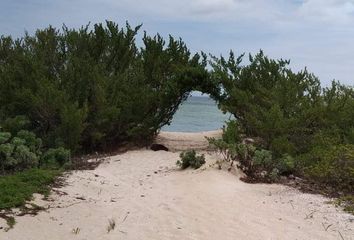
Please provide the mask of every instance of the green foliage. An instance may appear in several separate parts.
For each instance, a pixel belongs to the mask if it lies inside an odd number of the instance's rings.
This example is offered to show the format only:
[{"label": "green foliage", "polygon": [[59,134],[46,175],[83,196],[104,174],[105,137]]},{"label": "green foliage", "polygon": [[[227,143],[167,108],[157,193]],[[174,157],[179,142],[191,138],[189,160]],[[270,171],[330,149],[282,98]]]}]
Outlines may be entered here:
[{"label": "green foliage", "polygon": [[11,137],[12,136],[11,133],[7,132],[0,132],[0,144],[3,144],[7,142]]},{"label": "green foliage", "polygon": [[180,160],[177,161],[176,164],[177,165],[183,169],[185,169],[189,167],[196,169],[200,168],[204,163],[205,165],[205,158],[204,154],[198,156],[195,151],[196,150],[188,150],[190,151],[185,151],[180,154]]},{"label": "green foliage", "polygon": [[42,154],[42,141],[39,137],[38,139],[35,134],[26,130],[21,130],[13,137],[11,133],[5,132],[0,132],[0,167],[3,173],[8,172],[21,171],[29,168],[38,167],[41,161],[41,167],[61,167],[65,164],[70,162],[70,151],[63,148],[50,149],[44,154]]},{"label": "green foliage", "polygon": [[49,189],[48,185],[54,182],[55,177],[57,177],[60,173],[60,171],[56,170],[31,169],[23,172],[12,175],[6,176],[0,176],[0,209],[7,209],[24,205],[26,201],[31,200],[33,193],[40,193],[45,195],[49,193]]},{"label": "green foliage", "polygon": [[[151,141],[163,125],[169,124],[180,103],[184,101],[193,89],[209,93],[218,103],[221,110],[233,114],[235,120],[227,122],[222,139],[208,139],[232,165],[237,160],[240,168],[253,178],[277,179],[279,175],[294,173],[345,191],[352,191],[354,130],[354,89],[334,81],[330,87],[321,88],[319,79],[305,69],[296,73],[289,68],[290,61],[270,59],[261,52],[255,55],[249,55],[248,64],[243,63],[244,55],[237,57],[231,51],[228,59],[211,57],[210,64],[213,71],[207,72],[207,58],[205,54],[192,54],[182,40],[171,37],[166,40],[159,35],[149,36],[145,33],[142,39],[142,47],[138,47],[135,40],[141,25],[133,28],[128,24],[123,28],[108,20],[105,25],[96,23],[92,28],[88,26],[75,30],[63,27],[62,31],[49,27],[18,39],[0,36],[0,166],[2,171],[15,171],[37,166],[40,161],[43,166],[63,166],[69,162],[69,153],[62,148],[67,148],[76,153],[112,148],[127,141],[138,143]],[[183,168],[198,158],[197,167],[204,158],[187,151],[178,163]],[[242,144],[243,137],[258,139],[254,144]],[[53,148],[44,154],[40,151]]]},{"label": "green foliage", "polygon": [[2,119],[0,117],[0,130],[4,131],[5,132],[9,132],[14,135],[18,133],[21,130],[25,129],[29,124],[30,123],[26,116],[16,116],[12,118],[7,118],[5,119],[1,122]]},{"label": "green foliage", "polygon": [[88,26],[77,29],[70,29],[64,26],[62,31],[50,27],[38,31],[32,36],[27,34],[23,37],[15,40],[10,37],[0,37],[0,123],[4,130],[14,134],[23,129],[32,131],[43,140],[43,145],[49,148],[64,147],[74,152],[87,152],[116,146],[125,141],[136,142],[150,141],[162,126],[170,122],[180,103],[187,98],[190,92],[195,89],[205,91],[216,92],[217,86],[213,84],[205,67],[207,63],[205,54],[191,54],[185,43],[180,39],[170,37],[166,40],[159,35],[149,36],[145,33],[142,40],[143,46],[138,48],[135,39],[141,26],[133,28],[128,24],[123,28],[108,20],[105,24],[95,24],[92,28]]},{"label": "green foliage", "polygon": [[354,215],[354,196],[352,195],[346,195],[341,197],[334,201],[337,206],[343,207],[343,210]]},{"label": "green foliage", "polygon": [[17,146],[16,146],[12,156],[13,161],[12,162],[8,162],[10,166],[10,167],[14,167],[16,170],[20,170],[34,167],[38,165],[38,156],[34,153],[30,151],[29,147],[28,147],[24,145],[19,145]]},{"label": "green foliage", "polygon": [[7,231],[13,228],[16,223],[16,221],[14,217],[11,216],[7,218],[6,221],[8,226],[9,227],[4,230]]},{"label": "green foliage", "polygon": [[229,171],[236,161],[238,163],[237,167],[247,174],[248,177],[254,180],[261,181],[275,181],[282,175],[288,175],[294,172],[295,166],[294,160],[289,154],[285,154],[280,158],[275,158],[273,153],[271,151],[263,149],[257,149],[253,144],[245,143],[228,143],[224,140],[224,136],[223,139],[208,138],[209,144],[215,148],[223,156],[223,160],[231,163]]},{"label": "green foliage", "polygon": [[213,67],[213,77],[225,88],[216,96],[223,110],[233,114],[247,136],[263,138],[263,147],[271,150],[279,158],[283,153],[296,154],[308,151],[314,135],[319,129],[338,128],[340,137],[349,139],[351,135],[350,129],[354,126],[354,106],[353,89],[334,82],[330,88],[321,89],[319,80],[313,75],[304,70],[295,74],[288,66],[290,61],[269,59],[261,52],[254,56],[250,56],[250,63],[246,65],[242,64],[243,55],[236,59],[231,51],[229,59],[215,58],[211,63]]},{"label": "green foliage", "polygon": [[[319,79],[306,70],[294,73],[289,67],[289,61],[269,59],[262,51],[254,56],[250,55],[248,64],[243,63],[243,54],[237,59],[231,51],[229,59],[212,57],[210,63],[213,69],[211,73],[214,80],[221,86],[219,93],[214,96],[222,110],[233,114],[238,125],[238,131],[243,133],[247,136],[257,140],[255,145],[257,149],[251,159],[242,158],[242,153],[244,149],[236,144],[226,145],[233,142],[240,142],[240,136],[231,136],[224,131],[225,138],[223,143],[217,142],[217,147],[226,153],[241,152],[236,158],[240,162],[240,166],[249,176],[254,177],[260,174],[270,179],[275,179],[280,175],[297,174],[318,183],[331,186],[338,190],[353,193],[353,169],[354,159],[352,151],[354,138],[354,89],[334,81],[330,87],[321,88]],[[227,128],[234,128],[234,123],[227,123]]]},{"label": "green foliage", "polygon": [[296,168],[295,163],[295,159],[291,156],[288,154],[283,154],[283,156],[282,157],[278,159],[278,161],[276,165],[276,167],[279,171],[280,174],[285,174],[290,175],[288,174],[294,173],[294,172]]},{"label": "green foliage", "polygon": [[65,165],[70,164],[70,151],[61,147],[59,148],[53,149],[49,149],[49,150],[45,152],[41,158],[41,167],[49,168],[53,168],[62,167]]},{"label": "green foliage", "polygon": [[262,149],[260,150],[256,150],[253,157],[253,161],[255,166],[264,168],[265,170],[273,169],[273,164],[274,166],[272,152],[267,150]]},{"label": "green foliage", "polygon": [[238,122],[234,120],[229,120],[231,121],[226,122],[226,126],[223,127],[223,133],[222,137],[223,141],[229,144],[234,143],[239,143],[241,140],[240,126],[239,126]]},{"label": "green foliage", "polygon": [[346,145],[340,145],[332,146],[325,148],[317,149],[311,152],[305,157],[307,161],[311,160],[311,164],[305,168],[305,175],[310,178],[317,182],[333,186],[340,190],[353,193],[354,191],[354,144],[348,144]]},{"label": "green foliage", "polygon": [[14,138],[10,133],[4,132],[0,132],[0,166],[3,173],[7,170],[16,171],[38,166],[39,157],[41,153],[40,149],[41,147],[41,140],[37,138],[33,133],[24,130],[20,130]]},{"label": "green foliage", "polygon": [[17,133],[17,138],[24,140],[24,142],[31,152],[36,153],[34,154],[40,155],[41,153],[42,141],[39,137],[38,139],[35,134],[26,130],[22,130]]},{"label": "green foliage", "polygon": [[229,162],[235,160],[237,152],[236,149],[236,144],[228,143],[222,139],[208,138],[207,136],[207,139],[209,143],[209,145],[222,155],[225,161]]}]

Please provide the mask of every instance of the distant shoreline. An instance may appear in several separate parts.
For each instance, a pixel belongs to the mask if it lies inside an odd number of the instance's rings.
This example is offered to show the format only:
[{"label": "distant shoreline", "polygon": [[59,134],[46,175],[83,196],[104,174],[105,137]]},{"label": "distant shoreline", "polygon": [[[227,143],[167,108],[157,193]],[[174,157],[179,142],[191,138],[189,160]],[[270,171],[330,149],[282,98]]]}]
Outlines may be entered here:
[{"label": "distant shoreline", "polygon": [[181,104],[177,111],[174,115],[170,125],[164,126],[161,131],[176,132],[193,132],[209,131],[216,130],[222,128],[226,121],[230,119],[230,115],[224,114],[219,110],[217,105],[214,100],[207,96],[191,96],[185,101]]}]

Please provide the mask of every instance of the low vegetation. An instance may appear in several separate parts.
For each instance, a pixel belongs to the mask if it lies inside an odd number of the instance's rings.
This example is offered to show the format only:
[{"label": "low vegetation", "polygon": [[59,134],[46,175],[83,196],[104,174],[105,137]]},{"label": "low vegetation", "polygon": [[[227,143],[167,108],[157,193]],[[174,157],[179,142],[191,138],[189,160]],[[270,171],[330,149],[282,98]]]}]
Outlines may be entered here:
[{"label": "low vegetation", "polygon": [[[42,145],[42,140],[36,137],[35,133],[22,129],[16,124],[12,124],[10,128],[5,123],[4,128],[9,131],[0,130],[0,210],[5,210],[0,216],[6,220],[8,226],[5,230],[11,229],[15,223],[15,220],[11,213],[10,209],[16,207],[23,208],[27,201],[31,200],[34,193],[39,193],[44,195],[48,194],[50,190],[49,185],[53,183],[64,167],[70,165],[70,151],[63,148],[52,148],[45,150]],[[17,121],[12,121],[13,123],[20,122],[18,118]],[[40,210],[37,206],[34,210]]]},{"label": "low vegetation", "polygon": [[8,209],[16,207],[20,207],[24,205],[27,201],[32,199],[33,193],[39,193],[44,195],[48,194],[50,190],[49,186],[61,172],[60,170],[29,169],[12,175],[4,176],[0,176],[0,209]]},{"label": "low vegetation", "polygon": [[354,215],[354,195],[347,195],[340,197],[333,202],[338,206],[342,207],[345,211]]},{"label": "low vegetation", "polygon": [[176,164],[178,166],[182,169],[185,169],[189,167],[196,169],[200,168],[204,163],[205,165],[205,158],[204,154],[198,156],[195,150],[187,150],[189,151],[185,151],[180,154],[180,160],[177,161]]}]

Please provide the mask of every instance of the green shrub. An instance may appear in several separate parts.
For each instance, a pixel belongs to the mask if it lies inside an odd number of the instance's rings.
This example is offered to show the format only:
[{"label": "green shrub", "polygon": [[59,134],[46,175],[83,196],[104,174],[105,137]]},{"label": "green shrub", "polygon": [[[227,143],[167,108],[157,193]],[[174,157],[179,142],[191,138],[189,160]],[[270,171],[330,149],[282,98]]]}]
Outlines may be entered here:
[{"label": "green shrub", "polygon": [[283,156],[282,157],[278,159],[276,166],[276,167],[281,175],[288,175],[294,173],[295,169],[295,159],[291,156],[288,154],[283,154]]},{"label": "green shrub", "polygon": [[21,130],[12,138],[12,134],[7,132],[0,132],[0,168],[3,174],[7,172],[21,171],[27,169],[40,166],[43,167],[61,167],[70,162],[70,151],[63,148],[50,149],[44,154],[42,154],[42,139],[37,138],[35,134],[26,130]]},{"label": "green shrub", "polygon": [[0,165],[3,173],[7,170],[15,171],[22,170],[38,166],[39,157],[41,153],[40,149],[41,147],[41,140],[37,138],[33,133],[27,131],[21,130],[17,134],[14,138],[10,133],[4,132],[0,132]]},{"label": "green shrub", "polygon": [[235,141],[230,140],[228,144],[224,139],[228,139],[224,135],[226,132],[224,127],[223,135],[222,139],[208,138],[209,144],[215,148],[218,152],[222,154],[224,162],[231,162],[229,171],[236,161],[237,163],[237,167],[247,174],[247,176],[251,178],[256,180],[275,181],[282,175],[288,175],[294,172],[295,168],[295,161],[290,155],[286,154],[278,158],[275,158],[273,152],[264,149],[258,148],[252,144],[240,143],[240,137],[236,138],[239,140]]},{"label": "green shrub", "polygon": [[10,167],[14,168],[16,170],[21,170],[30,168],[38,166],[38,162],[39,158],[35,153],[31,152],[31,151],[28,146],[22,145],[17,145],[19,146],[15,146],[15,150],[13,151],[12,158],[15,161],[11,162],[11,163]]},{"label": "green shrub", "polygon": [[41,158],[41,167],[50,168],[62,167],[68,164],[70,164],[71,159],[70,158],[70,151],[61,147],[59,148],[53,149],[49,149],[49,150],[45,152]]},{"label": "green shrub", "polygon": [[14,135],[15,135],[20,131],[28,127],[28,126],[30,122],[26,116],[18,115],[18,116],[6,118],[2,123],[0,118],[0,130],[7,132],[9,132]]},{"label": "green shrub", "polygon": [[333,146],[326,148],[318,149],[305,156],[307,157],[307,162],[311,162],[311,165],[307,166],[304,170],[305,176],[314,181],[331,186],[336,189],[347,192],[352,193],[354,192],[354,144],[349,144],[347,145],[341,145]]},{"label": "green shrub", "polygon": [[226,126],[223,127],[223,131],[222,138],[223,141],[229,144],[235,143],[239,143],[241,140],[240,126],[236,120],[231,120],[226,122]]},{"label": "green shrub", "polygon": [[36,135],[32,132],[26,130],[22,130],[17,133],[17,137],[20,139],[22,139],[26,142],[23,143],[28,147],[30,151],[38,155],[42,154],[41,153],[42,141],[41,139],[36,137]]},{"label": "green shrub", "polygon": [[296,153],[296,149],[293,143],[291,143],[287,137],[288,136],[278,136],[280,137],[276,137],[271,141],[269,149],[273,152],[276,157],[280,157],[285,153],[291,155],[295,154]]},{"label": "green shrub", "polygon": [[196,169],[200,168],[204,163],[205,165],[205,158],[204,154],[198,156],[195,151],[196,150],[188,150],[190,151],[185,151],[180,154],[180,161],[179,159],[176,163],[177,166],[181,167],[181,169],[185,169],[189,167]]},{"label": "green shrub", "polygon": [[267,150],[261,149],[255,151],[253,156],[252,159],[254,167],[259,169],[263,171],[263,170],[268,171],[272,170],[274,167],[274,162],[272,154],[272,152]]},{"label": "green shrub", "polygon": [[10,134],[12,133],[6,132],[1,132],[0,130],[0,144],[4,144],[4,143],[8,142],[12,135]]},{"label": "green shrub", "polygon": [[214,149],[221,154],[222,154],[224,160],[228,162],[233,161],[236,157],[237,152],[236,149],[236,144],[230,144],[226,142],[222,139],[208,138],[209,137],[205,138],[208,140],[210,147]]}]

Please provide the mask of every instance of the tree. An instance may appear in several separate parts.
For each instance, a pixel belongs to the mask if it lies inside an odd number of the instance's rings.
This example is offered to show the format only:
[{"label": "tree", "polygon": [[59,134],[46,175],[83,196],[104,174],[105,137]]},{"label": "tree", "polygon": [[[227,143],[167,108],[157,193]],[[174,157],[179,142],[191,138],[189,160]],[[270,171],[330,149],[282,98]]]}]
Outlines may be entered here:
[{"label": "tree", "polygon": [[104,24],[95,24],[92,28],[88,25],[77,30],[68,28],[64,25],[62,31],[49,27],[43,30],[39,30],[32,36],[27,34],[22,38],[14,40],[10,37],[0,37],[0,124],[11,118],[23,115],[30,121],[26,129],[32,130],[43,139],[44,147],[68,147],[74,152],[86,152],[113,147],[126,142],[149,142],[164,124],[169,124],[180,103],[185,100],[194,88],[212,91],[214,86],[206,69],[206,54],[191,54],[185,43],[180,39],[176,39],[170,36],[167,42],[159,35],[150,36],[145,33],[143,39],[143,45],[140,49],[134,42],[141,25],[133,28],[127,23],[125,28],[121,28],[115,23],[108,21]]}]

